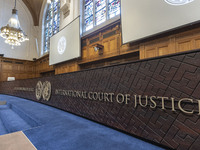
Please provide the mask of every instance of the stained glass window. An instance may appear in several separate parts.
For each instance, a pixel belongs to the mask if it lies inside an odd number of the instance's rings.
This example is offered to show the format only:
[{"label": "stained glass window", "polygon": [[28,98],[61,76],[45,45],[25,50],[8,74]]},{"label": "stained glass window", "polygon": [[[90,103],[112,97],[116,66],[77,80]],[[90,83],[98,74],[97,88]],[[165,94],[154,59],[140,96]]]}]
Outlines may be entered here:
[{"label": "stained glass window", "polygon": [[113,18],[118,15],[120,14],[120,0],[85,0],[84,3],[84,31],[87,31],[93,28],[93,27],[98,25],[104,22],[109,19]]},{"label": "stained glass window", "polygon": [[120,0],[109,0],[108,8],[108,12],[109,18],[111,18],[115,17],[115,16],[120,14]]},{"label": "stained glass window", "polygon": [[89,29],[93,28],[93,0],[85,0],[85,17],[84,15],[85,24],[84,22],[86,30],[91,30]]},{"label": "stained glass window", "polygon": [[106,21],[106,0],[96,0],[95,5],[95,21],[96,25],[98,25]]},{"label": "stained glass window", "polygon": [[59,31],[60,17],[60,0],[51,0],[51,4],[49,4],[47,9],[44,25],[45,26],[44,33],[44,47],[43,54],[49,51],[50,45],[50,37],[57,33]]}]

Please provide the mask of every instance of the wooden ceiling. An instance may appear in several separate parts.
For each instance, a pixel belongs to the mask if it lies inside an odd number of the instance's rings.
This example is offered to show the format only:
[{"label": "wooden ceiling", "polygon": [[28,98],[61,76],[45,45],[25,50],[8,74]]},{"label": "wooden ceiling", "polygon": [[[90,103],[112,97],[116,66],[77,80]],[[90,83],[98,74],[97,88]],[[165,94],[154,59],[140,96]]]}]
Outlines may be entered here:
[{"label": "wooden ceiling", "polygon": [[35,26],[38,26],[39,24],[39,19],[42,5],[44,0],[22,0],[28,8],[32,16],[34,23]]}]

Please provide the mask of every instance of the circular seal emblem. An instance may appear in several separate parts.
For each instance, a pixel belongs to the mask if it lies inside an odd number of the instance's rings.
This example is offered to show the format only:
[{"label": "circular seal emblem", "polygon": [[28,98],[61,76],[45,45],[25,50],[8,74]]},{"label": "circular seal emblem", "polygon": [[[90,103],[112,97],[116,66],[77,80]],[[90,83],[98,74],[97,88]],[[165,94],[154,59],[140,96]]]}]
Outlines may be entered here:
[{"label": "circular seal emblem", "polygon": [[164,1],[171,5],[184,5],[189,3],[195,0],[166,0]]},{"label": "circular seal emblem", "polygon": [[66,39],[63,35],[59,40],[57,46],[58,53],[61,55],[65,52],[66,48]]},{"label": "circular seal emblem", "polygon": [[37,101],[38,100],[40,100],[42,96],[43,90],[43,86],[41,81],[38,81],[36,85],[36,91],[35,92]]},{"label": "circular seal emblem", "polygon": [[49,81],[45,81],[43,84],[43,92],[42,96],[44,100],[48,101],[50,99],[51,93],[51,83]]}]

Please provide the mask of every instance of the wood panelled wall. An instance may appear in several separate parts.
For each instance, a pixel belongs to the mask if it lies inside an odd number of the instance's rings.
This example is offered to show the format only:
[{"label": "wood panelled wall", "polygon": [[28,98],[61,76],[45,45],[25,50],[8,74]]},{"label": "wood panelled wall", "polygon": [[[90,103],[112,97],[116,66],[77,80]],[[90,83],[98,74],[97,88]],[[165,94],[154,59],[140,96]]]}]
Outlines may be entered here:
[{"label": "wood panelled wall", "polygon": [[50,66],[49,63],[49,55],[46,55],[42,57],[35,61],[36,71],[36,77],[46,76],[50,75],[54,75],[55,73],[55,71],[54,66]]},{"label": "wood panelled wall", "polygon": [[153,40],[143,43],[140,44],[140,59],[148,58],[153,57],[165,55],[175,53],[186,51],[194,49],[199,49],[200,47],[200,28],[197,28],[190,30],[179,33],[174,34],[169,36]]},{"label": "wood panelled wall", "polygon": [[[120,20],[112,24],[92,33],[92,34],[86,36],[81,39],[82,46],[81,54],[82,54],[81,58],[72,60],[52,66],[49,66],[49,55],[46,55],[35,61],[30,61],[18,60],[0,57],[0,81],[6,81],[8,76],[14,76],[18,79],[22,79],[53,75],[55,74],[59,74],[93,68],[122,63],[135,60],[148,58],[160,56],[175,53],[196,49],[200,49],[200,29],[199,25],[195,25],[188,27],[183,28],[144,40],[133,43],[122,45],[121,41],[121,37]],[[98,44],[103,45],[104,47],[103,51],[100,53],[94,50],[94,46]]]},{"label": "wood panelled wall", "polygon": [[7,78],[10,77],[15,77],[16,80],[21,79],[33,78],[36,77],[35,70],[35,62],[23,60],[13,59],[8,58],[0,57],[0,81],[7,81]]}]

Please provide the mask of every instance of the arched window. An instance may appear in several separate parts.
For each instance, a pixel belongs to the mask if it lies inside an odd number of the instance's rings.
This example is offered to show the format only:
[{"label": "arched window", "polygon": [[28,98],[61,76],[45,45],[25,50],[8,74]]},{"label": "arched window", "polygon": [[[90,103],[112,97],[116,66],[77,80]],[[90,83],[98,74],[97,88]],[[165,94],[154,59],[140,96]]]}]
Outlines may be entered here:
[{"label": "arched window", "polygon": [[87,31],[100,24],[120,14],[120,0],[84,0],[84,31]]},{"label": "arched window", "polygon": [[48,5],[46,14],[44,24],[45,28],[44,26],[44,45],[43,54],[44,54],[49,51],[50,45],[50,37],[57,33],[59,31],[60,17],[60,0],[51,0],[51,3],[49,4]]}]

